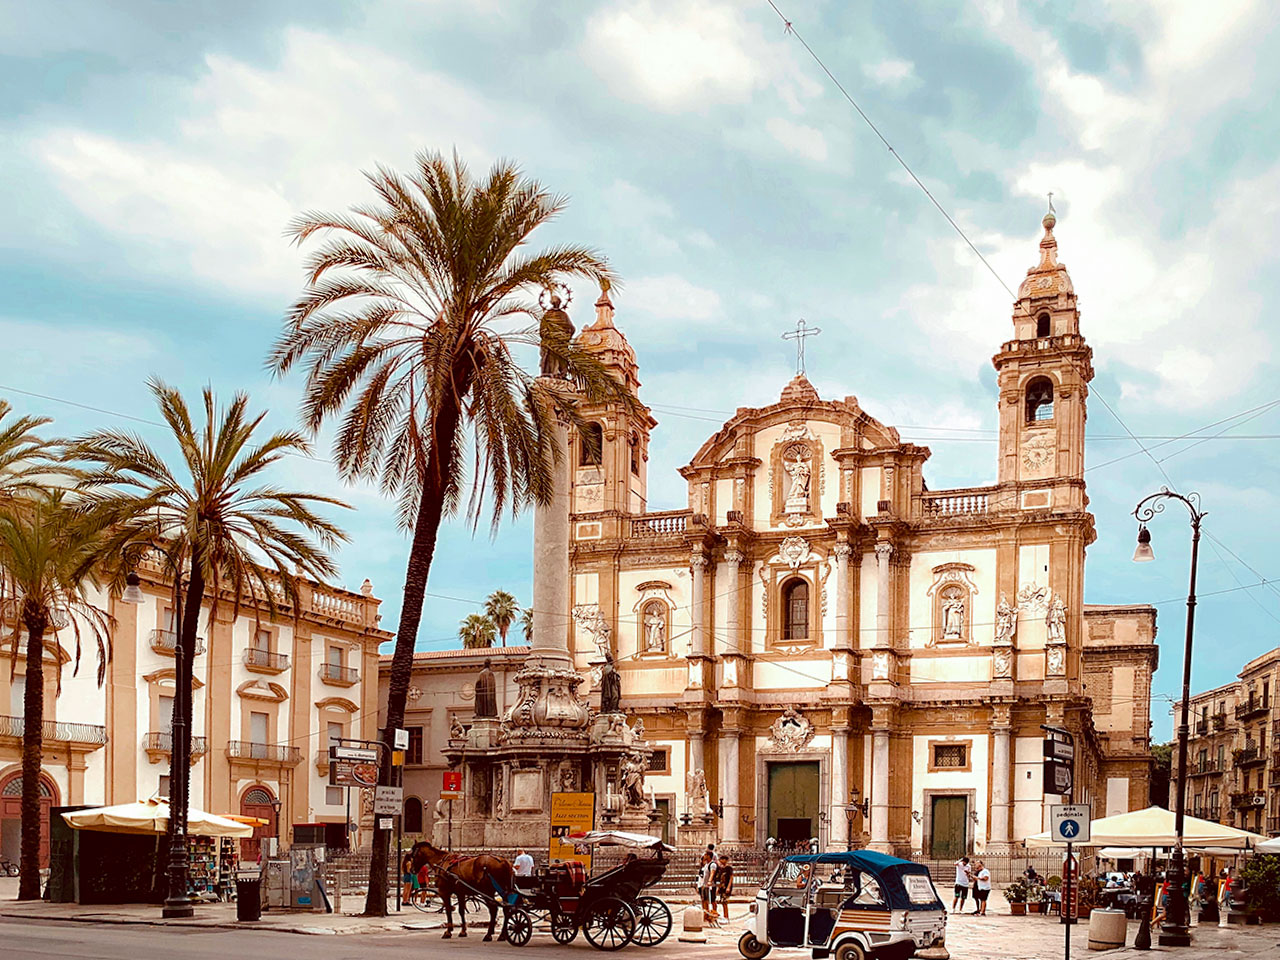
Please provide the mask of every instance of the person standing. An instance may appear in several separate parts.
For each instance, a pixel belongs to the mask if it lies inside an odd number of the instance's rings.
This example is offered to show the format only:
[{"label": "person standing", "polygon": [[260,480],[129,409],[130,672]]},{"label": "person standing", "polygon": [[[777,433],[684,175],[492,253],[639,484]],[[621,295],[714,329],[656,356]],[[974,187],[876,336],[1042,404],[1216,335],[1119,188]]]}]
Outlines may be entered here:
[{"label": "person standing", "polygon": [[516,857],[514,861],[514,869],[516,877],[525,877],[532,876],[534,869],[534,859],[523,849],[518,849]]},{"label": "person standing", "polygon": [[986,868],[984,862],[980,860],[975,864],[975,887],[974,891],[975,903],[975,915],[985,916],[987,911],[987,903],[992,887],[990,871]]},{"label": "person standing", "polygon": [[711,919],[712,904],[714,896],[714,889],[716,866],[713,855],[708,851],[703,854],[697,878],[697,887],[704,915],[707,920]]},{"label": "person standing", "polygon": [[952,913],[963,912],[964,905],[967,899],[971,879],[970,860],[969,856],[964,856],[954,863],[955,871]]},{"label": "person standing", "polygon": [[[727,853],[721,852],[716,874],[716,899],[719,903],[723,917],[727,922],[729,915],[728,902],[733,890],[733,880],[734,870]],[[713,913],[715,905],[713,902]]]}]

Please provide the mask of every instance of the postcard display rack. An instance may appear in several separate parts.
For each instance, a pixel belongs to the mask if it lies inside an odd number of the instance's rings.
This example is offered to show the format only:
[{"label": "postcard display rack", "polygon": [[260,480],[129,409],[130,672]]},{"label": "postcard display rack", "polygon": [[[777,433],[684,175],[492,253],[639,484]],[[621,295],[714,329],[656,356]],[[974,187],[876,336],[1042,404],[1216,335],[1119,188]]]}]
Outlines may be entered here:
[{"label": "postcard display rack", "polygon": [[236,841],[232,838],[190,837],[189,893],[192,897],[214,897],[226,901],[234,898],[234,872],[236,864]]}]

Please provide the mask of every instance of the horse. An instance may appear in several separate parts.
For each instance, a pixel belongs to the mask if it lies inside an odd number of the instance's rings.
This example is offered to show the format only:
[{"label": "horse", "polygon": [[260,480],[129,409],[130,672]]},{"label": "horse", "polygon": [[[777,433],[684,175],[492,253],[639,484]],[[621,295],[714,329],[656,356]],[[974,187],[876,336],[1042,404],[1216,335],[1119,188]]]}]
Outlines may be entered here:
[{"label": "horse", "polygon": [[415,844],[411,850],[412,870],[416,874],[425,866],[431,867],[436,875],[436,885],[446,912],[446,927],[443,939],[451,939],[453,928],[452,898],[457,900],[461,928],[460,937],[466,938],[465,897],[469,894],[481,894],[487,899],[490,913],[488,929],[483,941],[488,942],[493,939],[498,903],[503,905],[503,927],[498,937],[499,942],[506,939],[506,923],[509,912],[508,898],[514,890],[514,866],[509,860],[485,854],[467,857],[448,853],[424,840]]}]

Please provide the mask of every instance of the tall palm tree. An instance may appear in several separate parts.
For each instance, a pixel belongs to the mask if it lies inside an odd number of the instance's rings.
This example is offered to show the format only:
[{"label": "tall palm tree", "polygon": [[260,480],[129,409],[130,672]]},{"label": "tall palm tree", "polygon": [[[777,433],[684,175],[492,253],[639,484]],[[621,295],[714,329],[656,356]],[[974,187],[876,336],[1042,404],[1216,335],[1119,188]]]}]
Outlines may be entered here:
[{"label": "tall palm tree", "polygon": [[275,613],[280,602],[297,610],[300,576],[326,580],[337,572],[328,551],[347,538],[340,528],[316,512],[318,506],[346,506],[334,498],[282,489],[263,475],[284,456],[310,452],[305,437],[290,430],[264,436],[261,429],[265,414],[249,415],[247,395],[237,393],[229,405],[221,409],[209,387],[203,391],[204,422],[196,424],[181,393],[154,378],[148,383],[179,452],[184,476],[175,471],[138,435],[110,430],[98,431],[72,443],[68,454],[83,466],[79,487],[91,513],[109,530],[109,546],[123,554],[148,550],[170,576],[179,633],[175,648],[176,679],[171,760],[170,887],[166,916],[190,916],[193,910],[187,897],[187,848],[186,819],[189,795],[192,661],[202,605],[208,602],[210,623],[229,595],[236,615],[246,597],[254,610]]},{"label": "tall palm tree", "polygon": [[515,597],[507,591],[501,590],[494,590],[485,601],[485,615],[493,624],[501,638],[501,645],[505,648],[508,631],[515,621],[520,609]]},{"label": "tall palm tree", "polygon": [[529,607],[521,609],[520,618],[520,624],[525,644],[529,644],[532,642],[533,630],[533,610]]},{"label": "tall palm tree", "polygon": [[459,636],[463,643],[463,648],[487,648],[492,646],[496,633],[495,625],[490,618],[482,614],[469,614],[461,623],[459,629]]},{"label": "tall palm tree", "polygon": [[[558,448],[553,415],[543,401],[550,392],[516,362],[513,347],[539,345],[591,400],[635,405],[625,388],[597,359],[564,336],[539,339],[534,328],[517,328],[516,320],[539,316],[530,294],[575,276],[607,285],[615,279],[604,259],[588,248],[563,243],[534,253],[526,248],[531,232],[557,215],[567,202],[524,176],[514,164],[501,160],[479,181],[458,158],[421,153],[408,176],[383,168],[366,176],[379,201],[342,214],[306,213],[291,226],[292,237],[301,244],[319,233],[325,240],[307,261],[308,284],[289,312],[268,362],[281,376],[300,364],[307,370],[302,419],[313,432],[330,420],[338,420],[333,457],[347,481],[376,480],[399,504],[399,523],[412,533],[401,610],[389,678],[384,734],[389,751],[403,717],[426,586],[442,519],[463,510],[474,525],[490,501],[495,532],[505,511],[550,500]],[[386,914],[388,832],[375,830],[365,913],[378,916]]]},{"label": "tall palm tree", "polygon": [[92,600],[94,592],[109,575],[116,554],[109,550],[104,536],[74,507],[65,492],[51,489],[42,495],[31,492],[0,503],[0,566],[4,570],[5,607],[16,612],[6,639],[11,657],[11,675],[16,664],[20,629],[27,630],[23,719],[21,821],[19,900],[36,899],[40,896],[39,878],[40,818],[39,783],[43,749],[44,695],[44,646],[47,633],[69,633],[74,639],[74,673],[79,671],[83,641],[88,640],[96,647],[98,660],[97,683],[102,686],[109,657],[113,618]]},{"label": "tall palm tree", "polygon": [[0,399],[0,501],[30,494],[43,495],[49,480],[49,466],[57,454],[57,442],[41,438],[35,431],[52,422],[50,418],[31,416],[9,416],[13,411],[11,406],[5,399]]}]

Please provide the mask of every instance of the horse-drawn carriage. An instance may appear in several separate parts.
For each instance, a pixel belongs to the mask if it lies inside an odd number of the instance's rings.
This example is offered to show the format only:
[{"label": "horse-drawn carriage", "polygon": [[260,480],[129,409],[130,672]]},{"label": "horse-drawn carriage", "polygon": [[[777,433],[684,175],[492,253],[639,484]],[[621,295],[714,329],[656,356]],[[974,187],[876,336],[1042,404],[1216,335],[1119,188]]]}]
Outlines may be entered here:
[{"label": "horse-drawn carriage", "polygon": [[590,876],[578,861],[554,863],[529,876],[515,877],[508,861],[486,856],[467,858],[455,857],[424,843],[414,847],[414,870],[425,862],[433,869],[447,916],[446,938],[453,934],[451,898],[458,903],[462,929],[461,936],[466,936],[466,910],[485,904],[489,911],[488,941],[492,936],[499,908],[505,917],[500,937],[519,947],[530,940],[536,923],[547,923],[555,940],[562,945],[573,942],[580,929],[590,944],[601,950],[617,950],[631,943],[651,947],[664,941],[672,929],[672,912],[661,899],[642,892],[660,880],[667,868],[666,852],[670,850],[659,838],[617,831],[592,831],[567,837],[575,846],[591,848],[623,847],[628,851],[620,862]]}]

